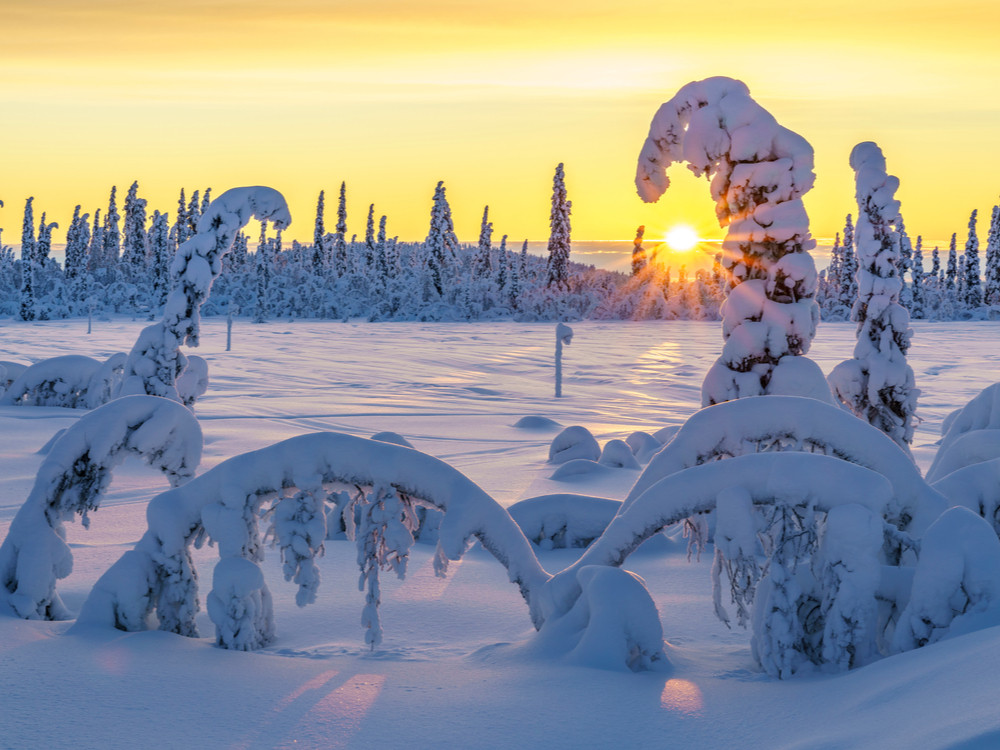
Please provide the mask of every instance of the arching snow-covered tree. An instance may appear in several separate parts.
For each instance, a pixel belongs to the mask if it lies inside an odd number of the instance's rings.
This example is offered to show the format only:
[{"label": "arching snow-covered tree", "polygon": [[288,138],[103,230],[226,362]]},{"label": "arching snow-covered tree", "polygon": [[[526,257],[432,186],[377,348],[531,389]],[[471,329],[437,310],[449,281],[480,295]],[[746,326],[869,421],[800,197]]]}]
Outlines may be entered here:
[{"label": "arching snow-covered tree", "polygon": [[185,368],[186,358],[180,350],[180,345],[198,346],[199,340],[200,308],[208,296],[213,282],[222,270],[222,258],[232,247],[236,235],[253,215],[262,221],[272,221],[279,228],[289,225],[291,218],[283,196],[275,190],[265,187],[246,187],[227,190],[209,206],[207,212],[199,218],[197,234],[179,247],[171,268],[173,286],[164,309],[162,320],[141,332],[129,355],[121,395],[141,393],[179,399],[175,385],[176,379]]},{"label": "arching snow-covered tree", "polygon": [[571,226],[570,219],[572,204],[567,198],[563,162],[557,165],[554,176],[550,215],[550,236],[548,242],[548,253],[547,268],[548,274],[547,287],[568,288],[568,266],[571,247]]},{"label": "arching snow-covered tree", "polygon": [[192,477],[201,457],[202,439],[200,426],[187,409],[173,401],[145,396],[135,396],[113,401],[87,414],[72,425],[54,444],[39,469],[33,488],[12,522],[0,551],[0,601],[5,600],[19,616],[28,619],[66,619],[69,615],[56,592],[56,580],[68,576],[72,569],[72,553],[67,543],[63,522],[79,515],[84,526],[89,527],[89,512],[98,509],[101,496],[110,484],[113,468],[131,454],[140,456],[166,474],[171,485],[176,487]]},{"label": "arching snow-covered tree", "polygon": [[909,314],[899,303],[902,281],[898,270],[899,236],[895,229],[899,221],[900,205],[894,196],[899,184],[898,179],[887,174],[884,156],[876,144],[864,141],[851,150],[850,163],[856,175],[856,197],[858,205],[857,242],[859,296],[852,312],[852,319],[858,323],[857,340],[853,358],[838,365],[830,374],[830,381],[835,393],[842,403],[856,415],[884,432],[905,449],[912,440],[918,391],[915,387],[913,371],[905,360],[910,343]]},{"label": "arching snow-covered tree", "polygon": [[752,98],[743,82],[720,77],[689,83],[657,111],[638,159],[636,184],[640,197],[647,202],[657,201],[670,185],[666,170],[674,162],[686,162],[696,176],[709,176],[718,221],[729,230],[723,245],[723,263],[733,287],[723,308],[725,347],[703,383],[703,404],[712,404],[743,397],[784,391],[789,385],[821,393],[826,387],[818,367],[802,357],[808,350],[820,315],[814,298],[818,276],[808,251],[816,245],[810,234],[802,196],[814,185],[813,150],[805,139],[782,126]]}]

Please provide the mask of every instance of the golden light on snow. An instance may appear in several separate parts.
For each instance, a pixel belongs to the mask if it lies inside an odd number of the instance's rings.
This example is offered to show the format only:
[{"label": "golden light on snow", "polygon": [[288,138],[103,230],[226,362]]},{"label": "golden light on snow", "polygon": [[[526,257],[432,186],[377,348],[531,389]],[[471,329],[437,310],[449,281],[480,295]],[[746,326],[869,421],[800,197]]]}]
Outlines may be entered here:
[{"label": "golden light on snow", "polygon": [[696,684],[690,681],[681,679],[670,679],[665,684],[661,696],[661,708],[684,714],[691,715],[700,713],[704,708],[703,694]]},{"label": "golden light on snow", "polygon": [[691,226],[681,224],[673,226],[666,234],[665,241],[669,248],[676,252],[686,252],[695,248],[699,242],[699,238],[696,232]]}]

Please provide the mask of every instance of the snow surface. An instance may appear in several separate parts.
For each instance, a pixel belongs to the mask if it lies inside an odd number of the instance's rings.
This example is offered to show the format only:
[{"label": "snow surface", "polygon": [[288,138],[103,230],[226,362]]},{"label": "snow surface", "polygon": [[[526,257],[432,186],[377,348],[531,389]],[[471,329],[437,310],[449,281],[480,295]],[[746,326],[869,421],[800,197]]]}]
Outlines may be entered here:
[{"label": "snow surface", "polygon": [[[201,640],[154,631],[130,633],[95,627],[66,632],[70,624],[0,617],[0,747],[133,748],[140,727],[143,747],[613,747],[640,746],[775,748],[990,747],[1000,745],[1000,719],[993,699],[1000,662],[1000,629],[992,628],[949,639],[841,675],[772,680],[753,667],[748,633],[715,620],[710,576],[711,554],[688,564],[685,542],[659,536],[632,555],[625,566],[643,579],[660,612],[668,671],[639,674],[579,666],[537,656],[530,647],[536,637],[522,598],[493,556],[476,547],[441,580],[433,574],[433,547],[414,545],[406,580],[382,578],[382,644],[369,652],[358,617],[365,596],[358,593],[355,545],[330,539],[317,563],[324,578],[314,605],[296,607],[296,586],[285,583],[279,550],[268,549],[260,566],[274,596],[277,640],[260,652],[246,653],[216,649],[206,609],[197,614]],[[203,320],[199,352],[209,363],[212,384],[197,406],[205,441],[201,472],[232,456],[305,433],[331,429],[365,437],[389,430],[459,469],[505,506],[536,495],[570,492],[623,499],[637,472],[611,469],[567,484],[549,479],[548,448],[555,432],[513,427],[526,414],[587,427],[602,445],[640,430],[664,439],[699,406],[701,378],[718,355],[718,323],[573,323],[576,335],[565,373],[566,397],[553,400],[551,324],[356,324],[282,321],[259,325],[236,321],[232,352],[225,352],[225,320]],[[996,323],[916,323],[909,357],[921,395],[913,454],[922,469],[929,467],[944,418],[992,383],[1000,369]],[[66,607],[77,613],[95,581],[145,531],[145,504],[164,487],[162,478],[136,461],[121,465],[89,528],[66,524],[75,569],[58,587]],[[86,413],[78,409],[0,407],[0,539],[35,481],[43,445]],[[142,324],[128,321],[98,322],[89,338],[81,321],[0,322],[0,358],[26,364],[61,353],[105,359],[133,343]],[[809,356],[826,372],[843,359],[854,345],[854,324],[822,324]],[[578,560],[581,550],[556,549],[537,553],[550,573]],[[194,552],[207,592],[218,550],[205,548]]]}]

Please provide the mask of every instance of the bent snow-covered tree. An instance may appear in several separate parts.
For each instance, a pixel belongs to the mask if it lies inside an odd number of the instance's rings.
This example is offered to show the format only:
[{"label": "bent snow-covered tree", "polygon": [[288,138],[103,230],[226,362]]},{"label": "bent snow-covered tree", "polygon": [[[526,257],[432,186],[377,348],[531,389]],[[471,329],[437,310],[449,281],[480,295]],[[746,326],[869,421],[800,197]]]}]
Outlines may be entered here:
[{"label": "bent snow-covered tree", "polygon": [[180,350],[181,345],[197,346],[199,342],[200,308],[209,295],[212,284],[222,270],[222,259],[229,252],[239,231],[254,217],[262,221],[272,221],[279,230],[292,222],[284,197],[274,189],[266,187],[243,187],[228,190],[212,202],[198,220],[197,233],[179,247],[170,270],[173,287],[165,305],[162,320],[141,332],[128,357],[120,391],[120,395],[147,394],[179,400],[175,381],[187,366],[186,358]]},{"label": "bent snow-covered tree", "polygon": [[110,484],[113,468],[130,455],[137,455],[164,473],[172,487],[178,486],[192,477],[201,457],[202,433],[196,419],[181,405],[166,399],[144,396],[133,396],[112,401],[82,417],[55,442],[40,468],[30,494],[19,510],[0,549],[0,601],[5,599],[18,616],[28,619],[65,619],[70,616],[56,592],[56,580],[70,575],[73,560],[63,523],[78,514],[84,526],[89,527],[88,512],[98,509],[101,496]]},{"label": "bent snow-covered tree", "polygon": [[813,151],[806,139],[783,127],[751,97],[742,81],[718,77],[687,84],[657,111],[638,159],[636,186],[643,201],[656,202],[671,184],[665,170],[675,162],[686,162],[694,175],[710,177],[717,218],[729,230],[723,245],[722,262],[733,288],[723,308],[723,333],[726,342],[721,357],[710,370],[703,384],[703,404],[709,405],[746,396],[776,393],[831,398],[818,366],[804,358],[815,332],[820,312],[814,298],[818,277],[809,251],[816,245],[810,234],[802,196],[814,185]]},{"label": "bent snow-covered tree", "polygon": [[887,174],[884,156],[876,143],[864,142],[855,146],[849,159],[856,176],[856,197],[859,211],[856,230],[858,269],[858,295],[851,317],[858,323],[857,340],[853,358],[838,365],[831,373],[829,380],[837,397],[852,412],[887,434],[904,449],[912,441],[917,397],[919,392],[914,386],[914,375],[905,358],[910,342],[909,313],[899,302],[903,282],[899,272],[900,238],[895,228],[901,223],[899,202],[894,196],[899,184],[898,179]]},{"label": "bent snow-covered tree", "polygon": [[282,551],[286,578],[300,584],[299,605],[313,601],[320,578],[312,560],[321,553],[327,523],[323,508],[329,493],[351,492],[354,500],[341,506],[344,520],[352,530],[357,506],[363,521],[356,538],[363,583],[369,591],[364,615],[370,644],[379,642],[377,568],[405,571],[415,505],[442,510],[435,569],[443,576],[449,560],[460,560],[474,539],[503,564],[526,600],[535,625],[542,625],[537,593],[550,576],[540,567],[528,541],[507,512],[479,487],[447,464],[411,448],[334,433],[298,436],[263,449],[231,458],[185,485],[156,496],[149,504],[147,533],[95,585],[77,621],[104,624],[127,630],[144,630],[155,612],[161,630],[196,636],[197,580],[190,549],[209,538],[218,544],[220,556],[208,601],[209,615],[216,627],[218,645],[241,650],[256,649],[273,639],[274,627],[270,596],[258,564],[263,559],[263,541],[258,524],[262,508],[273,514],[273,535]]}]

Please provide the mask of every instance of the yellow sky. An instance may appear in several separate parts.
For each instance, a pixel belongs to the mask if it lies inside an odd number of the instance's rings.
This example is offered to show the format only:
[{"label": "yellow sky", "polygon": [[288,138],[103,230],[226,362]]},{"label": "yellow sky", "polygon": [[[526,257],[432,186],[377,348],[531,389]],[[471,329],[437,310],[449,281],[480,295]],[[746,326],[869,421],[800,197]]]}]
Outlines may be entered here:
[{"label": "yellow sky", "polygon": [[444,179],[461,241],[475,241],[483,205],[489,203],[497,237],[545,239],[553,169],[565,162],[575,239],[627,239],[644,223],[649,239],[678,222],[694,223],[705,236],[720,237],[706,186],[675,166],[675,184],[658,206],[644,206],[632,188],[636,156],[656,107],[688,81],[718,74],[741,78],[779,122],[805,136],[816,149],[817,186],[806,199],[816,237],[831,237],[854,207],[849,151],[860,140],[877,140],[901,183],[899,195],[910,232],[938,240],[964,230],[973,207],[985,214],[1000,197],[1000,5],[993,0],[942,2],[759,2],[753,4],[578,0],[571,4],[531,0],[370,0],[351,3],[314,0],[175,0],[171,3],[116,0],[0,0],[0,200],[6,242],[18,242],[24,198],[35,195],[35,209],[66,225],[76,202],[89,211],[105,204],[112,183],[123,193],[136,178],[152,209],[174,210],[178,189],[267,184],[285,193],[296,221],[285,236],[311,242],[316,195],[326,188],[329,212],[341,180],[348,182],[350,232],[362,233],[369,202],[389,217],[389,233],[410,240],[425,237],[434,185]]}]

